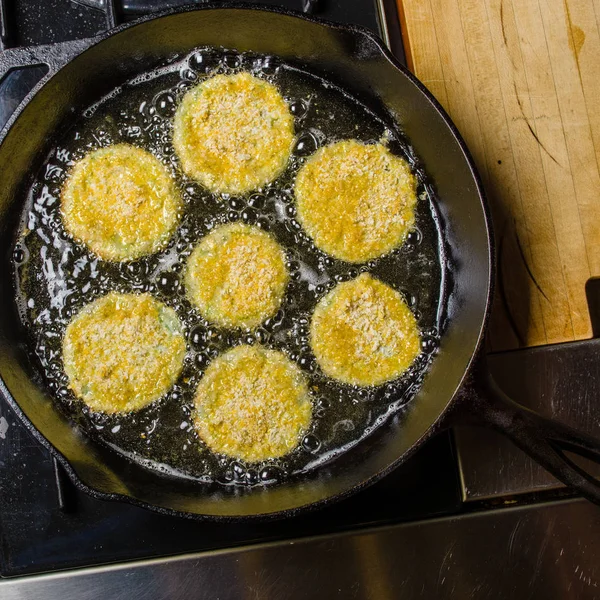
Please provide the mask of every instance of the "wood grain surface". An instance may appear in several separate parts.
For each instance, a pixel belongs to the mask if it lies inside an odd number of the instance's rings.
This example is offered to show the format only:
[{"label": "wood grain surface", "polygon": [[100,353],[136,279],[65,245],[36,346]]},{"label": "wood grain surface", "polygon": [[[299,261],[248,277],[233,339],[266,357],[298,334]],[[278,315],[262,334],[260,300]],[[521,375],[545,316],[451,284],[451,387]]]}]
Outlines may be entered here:
[{"label": "wood grain surface", "polygon": [[499,261],[497,288],[488,344],[493,351],[587,338],[592,335],[585,293],[586,280],[600,274],[600,0],[398,0],[407,57],[410,67],[448,111],[467,142],[481,174],[492,207]]}]

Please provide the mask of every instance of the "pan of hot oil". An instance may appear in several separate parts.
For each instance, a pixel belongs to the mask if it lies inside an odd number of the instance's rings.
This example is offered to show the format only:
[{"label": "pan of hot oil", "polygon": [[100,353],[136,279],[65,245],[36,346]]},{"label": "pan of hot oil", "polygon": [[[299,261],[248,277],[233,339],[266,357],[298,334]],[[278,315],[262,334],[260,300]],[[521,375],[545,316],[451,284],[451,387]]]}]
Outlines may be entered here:
[{"label": "pan of hot oil", "polygon": [[[91,436],[125,456],[148,467],[189,478],[220,483],[270,481],[314,469],[360,441],[410,400],[435,350],[444,308],[443,245],[433,193],[408,144],[386,121],[343,90],[313,74],[257,55],[200,48],[167,68],[141,75],[123,84],[90,107],[48,155],[32,185],[22,217],[22,229],[14,252],[19,312],[28,330],[32,349],[62,410]],[[293,187],[298,171],[317,150],[347,140],[382,146],[411,164],[419,179],[415,223],[407,233],[407,239],[382,257],[353,263],[335,258],[317,247],[298,221]],[[115,292],[122,294],[149,294],[176,313],[187,345],[177,381],[163,396],[138,410],[113,413],[91,408],[74,393],[64,366],[63,343],[68,324],[89,302]],[[281,93],[293,117],[294,136],[290,159],[275,180],[251,190],[212,191],[184,172],[173,146],[173,117],[185,94],[205,80],[246,73],[273,84]],[[311,393],[312,416],[296,448],[283,457],[246,462],[213,452],[197,434],[194,424],[194,395],[208,365],[227,350],[238,345],[263,345],[281,352],[300,369]],[[129,260],[113,263],[82,245],[65,226],[60,197],[69,186],[74,166],[101,151],[108,155],[113,147],[127,152],[126,145],[151,153],[174,180],[174,195],[181,197],[177,226],[164,248],[139,258],[134,250],[120,249],[118,256]],[[418,359],[403,376],[377,386],[335,381],[320,369],[310,344],[310,324],[315,307],[340,283],[354,281],[366,272],[388,285],[402,297],[419,322]],[[199,242],[227,227],[255,228],[281,245],[288,277],[279,307],[256,322],[242,322],[241,328],[207,317],[190,297],[185,268]],[[110,354],[122,352],[117,346]]]},{"label": "pan of hot oil", "polygon": [[564,454],[571,451],[600,463],[599,441],[523,408],[505,396],[489,376],[481,348],[491,304],[495,269],[492,223],[480,179],[460,134],[428,90],[390,54],[380,39],[362,28],[332,24],[283,10],[229,4],[170,10],[123,25],[85,42],[24,53],[7,51],[0,58],[3,72],[36,61],[48,64],[49,72],[15,112],[0,136],[0,221],[5,277],[0,283],[0,392],[40,443],[50,450],[78,487],[98,499],[125,501],[167,514],[203,519],[282,518],[344,498],[386,475],[440,430],[467,420],[498,429],[562,481],[588,499],[600,503],[600,483]]}]

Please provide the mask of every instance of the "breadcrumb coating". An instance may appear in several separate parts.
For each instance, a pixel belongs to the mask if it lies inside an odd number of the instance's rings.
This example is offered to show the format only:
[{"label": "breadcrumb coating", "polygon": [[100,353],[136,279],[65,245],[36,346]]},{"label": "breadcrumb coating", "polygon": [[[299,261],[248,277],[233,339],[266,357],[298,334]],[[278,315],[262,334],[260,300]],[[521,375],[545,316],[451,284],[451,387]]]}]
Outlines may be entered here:
[{"label": "breadcrumb coating", "polygon": [[400,294],[384,283],[365,273],[360,275],[357,279],[339,284],[317,304],[311,323],[311,346],[319,364],[326,375],[345,383],[362,386],[376,385],[395,379],[408,369],[419,354],[421,346],[420,335],[415,317]]},{"label": "breadcrumb coating", "polygon": [[158,251],[166,246],[180,219],[182,210],[181,198],[166,167],[151,153],[127,144],[118,144],[92,151],[75,164],[63,188],[61,196],[61,213],[65,227],[78,242],[82,243],[105,261],[129,261]]},{"label": "breadcrumb coating", "polygon": [[215,452],[246,461],[253,462],[281,457],[293,450],[299,443],[310,424],[312,412],[312,403],[306,382],[300,369],[282,353],[259,346],[242,345],[234,348],[216,358],[209,366],[198,387],[195,399],[195,425],[201,439]]},{"label": "breadcrumb coating", "polygon": [[235,223],[219,227],[201,240],[188,259],[185,278],[186,293],[192,304],[197,307],[204,318],[220,326],[234,328],[238,327],[253,328],[277,312],[281,304],[289,279],[284,251],[272,236],[258,228],[240,223]]},{"label": "breadcrumb coating", "polygon": [[275,86],[246,72],[232,75],[217,75],[205,81],[186,93],[175,115],[173,143],[185,173],[198,181],[211,191],[234,194],[244,194],[275,180],[286,168],[294,143],[294,120],[287,104]]},{"label": "breadcrumb coating", "polygon": [[163,396],[172,386],[181,372],[186,346],[181,323],[174,310],[155,299],[150,294],[125,294],[112,292],[87,305],[73,318],[66,330],[63,341],[63,361],[70,389],[94,411],[109,413],[123,413],[140,409]]},{"label": "breadcrumb coating", "polygon": [[298,219],[318,248],[336,258],[353,263],[361,263],[383,255],[401,245],[407,234],[414,226],[414,210],[416,202],[416,181],[406,161],[394,155],[382,144],[364,144],[354,140],[346,140],[320,148],[303,166],[296,177],[295,186]]}]

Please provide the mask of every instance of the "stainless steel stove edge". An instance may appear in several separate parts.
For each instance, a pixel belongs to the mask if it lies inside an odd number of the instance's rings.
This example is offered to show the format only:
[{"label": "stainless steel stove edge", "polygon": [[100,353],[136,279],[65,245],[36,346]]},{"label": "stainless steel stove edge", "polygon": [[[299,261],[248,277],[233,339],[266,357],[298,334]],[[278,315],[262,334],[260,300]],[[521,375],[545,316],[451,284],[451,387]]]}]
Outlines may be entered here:
[{"label": "stainless steel stove edge", "polygon": [[366,599],[437,598],[503,599],[508,597],[577,600],[600,598],[600,508],[579,499],[559,502],[501,509],[433,520],[393,525],[355,532],[181,556],[0,581],[0,596],[4,600],[104,599],[119,600],[176,600],[257,598],[261,599],[340,598]]},{"label": "stainless steel stove edge", "polygon": [[[598,417],[598,399],[600,395],[600,338],[515,350],[488,355],[488,364],[497,382],[509,396],[526,407],[600,438],[600,421]],[[454,430],[464,501],[483,501],[559,489],[564,486],[538,464],[500,434],[483,427],[458,427]],[[600,466],[590,465],[590,473],[600,477]]]}]

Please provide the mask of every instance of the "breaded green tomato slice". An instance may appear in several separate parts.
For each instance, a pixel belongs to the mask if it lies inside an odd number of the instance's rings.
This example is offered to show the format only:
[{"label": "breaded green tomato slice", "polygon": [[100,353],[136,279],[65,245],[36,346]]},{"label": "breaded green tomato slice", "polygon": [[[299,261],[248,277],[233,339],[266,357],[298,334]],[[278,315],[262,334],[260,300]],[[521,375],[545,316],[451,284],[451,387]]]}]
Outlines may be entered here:
[{"label": "breaded green tomato slice", "polygon": [[258,228],[240,223],[219,226],[200,241],[188,259],[185,276],[186,294],[190,301],[200,312],[205,319],[220,326],[232,328],[253,328],[278,311],[289,280],[285,252],[272,236]]},{"label": "breaded green tomato slice", "polygon": [[416,181],[406,160],[392,154],[383,144],[364,144],[354,140],[346,140],[320,148],[301,168],[295,180],[295,192],[298,220],[313,240],[316,246],[333,257],[352,263],[361,263],[381,256],[401,245],[409,231],[413,228],[415,219],[414,210],[416,202]]},{"label": "breaded green tomato slice", "polygon": [[415,317],[400,294],[387,285],[368,274],[361,274],[358,278],[338,285],[318,303],[312,318],[310,342],[318,363],[325,374],[334,379],[349,384],[361,386],[378,385],[397,378],[409,368],[419,354],[421,346],[420,335]]},{"label": "breaded green tomato slice", "polygon": [[213,192],[244,194],[275,180],[286,168],[294,143],[294,119],[287,104],[275,86],[246,72],[232,75],[217,75],[201,83],[186,93],[175,115],[174,124],[173,144],[185,173]]},{"label": "breaded green tomato slice", "polygon": [[95,412],[122,413],[138,410],[163,396],[172,386],[181,372],[186,348],[182,326],[174,310],[147,294],[126,294],[111,292],[84,307],[67,326],[63,341],[63,362],[71,390]]},{"label": "breaded green tomato slice", "polygon": [[211,362],[199,384],[195,398],[195,427],[200,437],[212,451],[245,461],[254,462],[281,457],[293,450],[299,443],[310,424],[312,412],[311,397],[304,377],[298,366],[280,352],[257,346],[242,345],[234,348],[221,355]]},{"label": "breaded green tomato slice", "polygon": [[93,252],[103,259],[109,261],[130,261],[158,251],[166,246],[181,217],[182,201],[168,170],[154,155],[137,147],[126,144],[117,144],[90,152],[74,165],[63,187],[61,195],[61,213],[65,227],[77,241],[84,244]]}]

